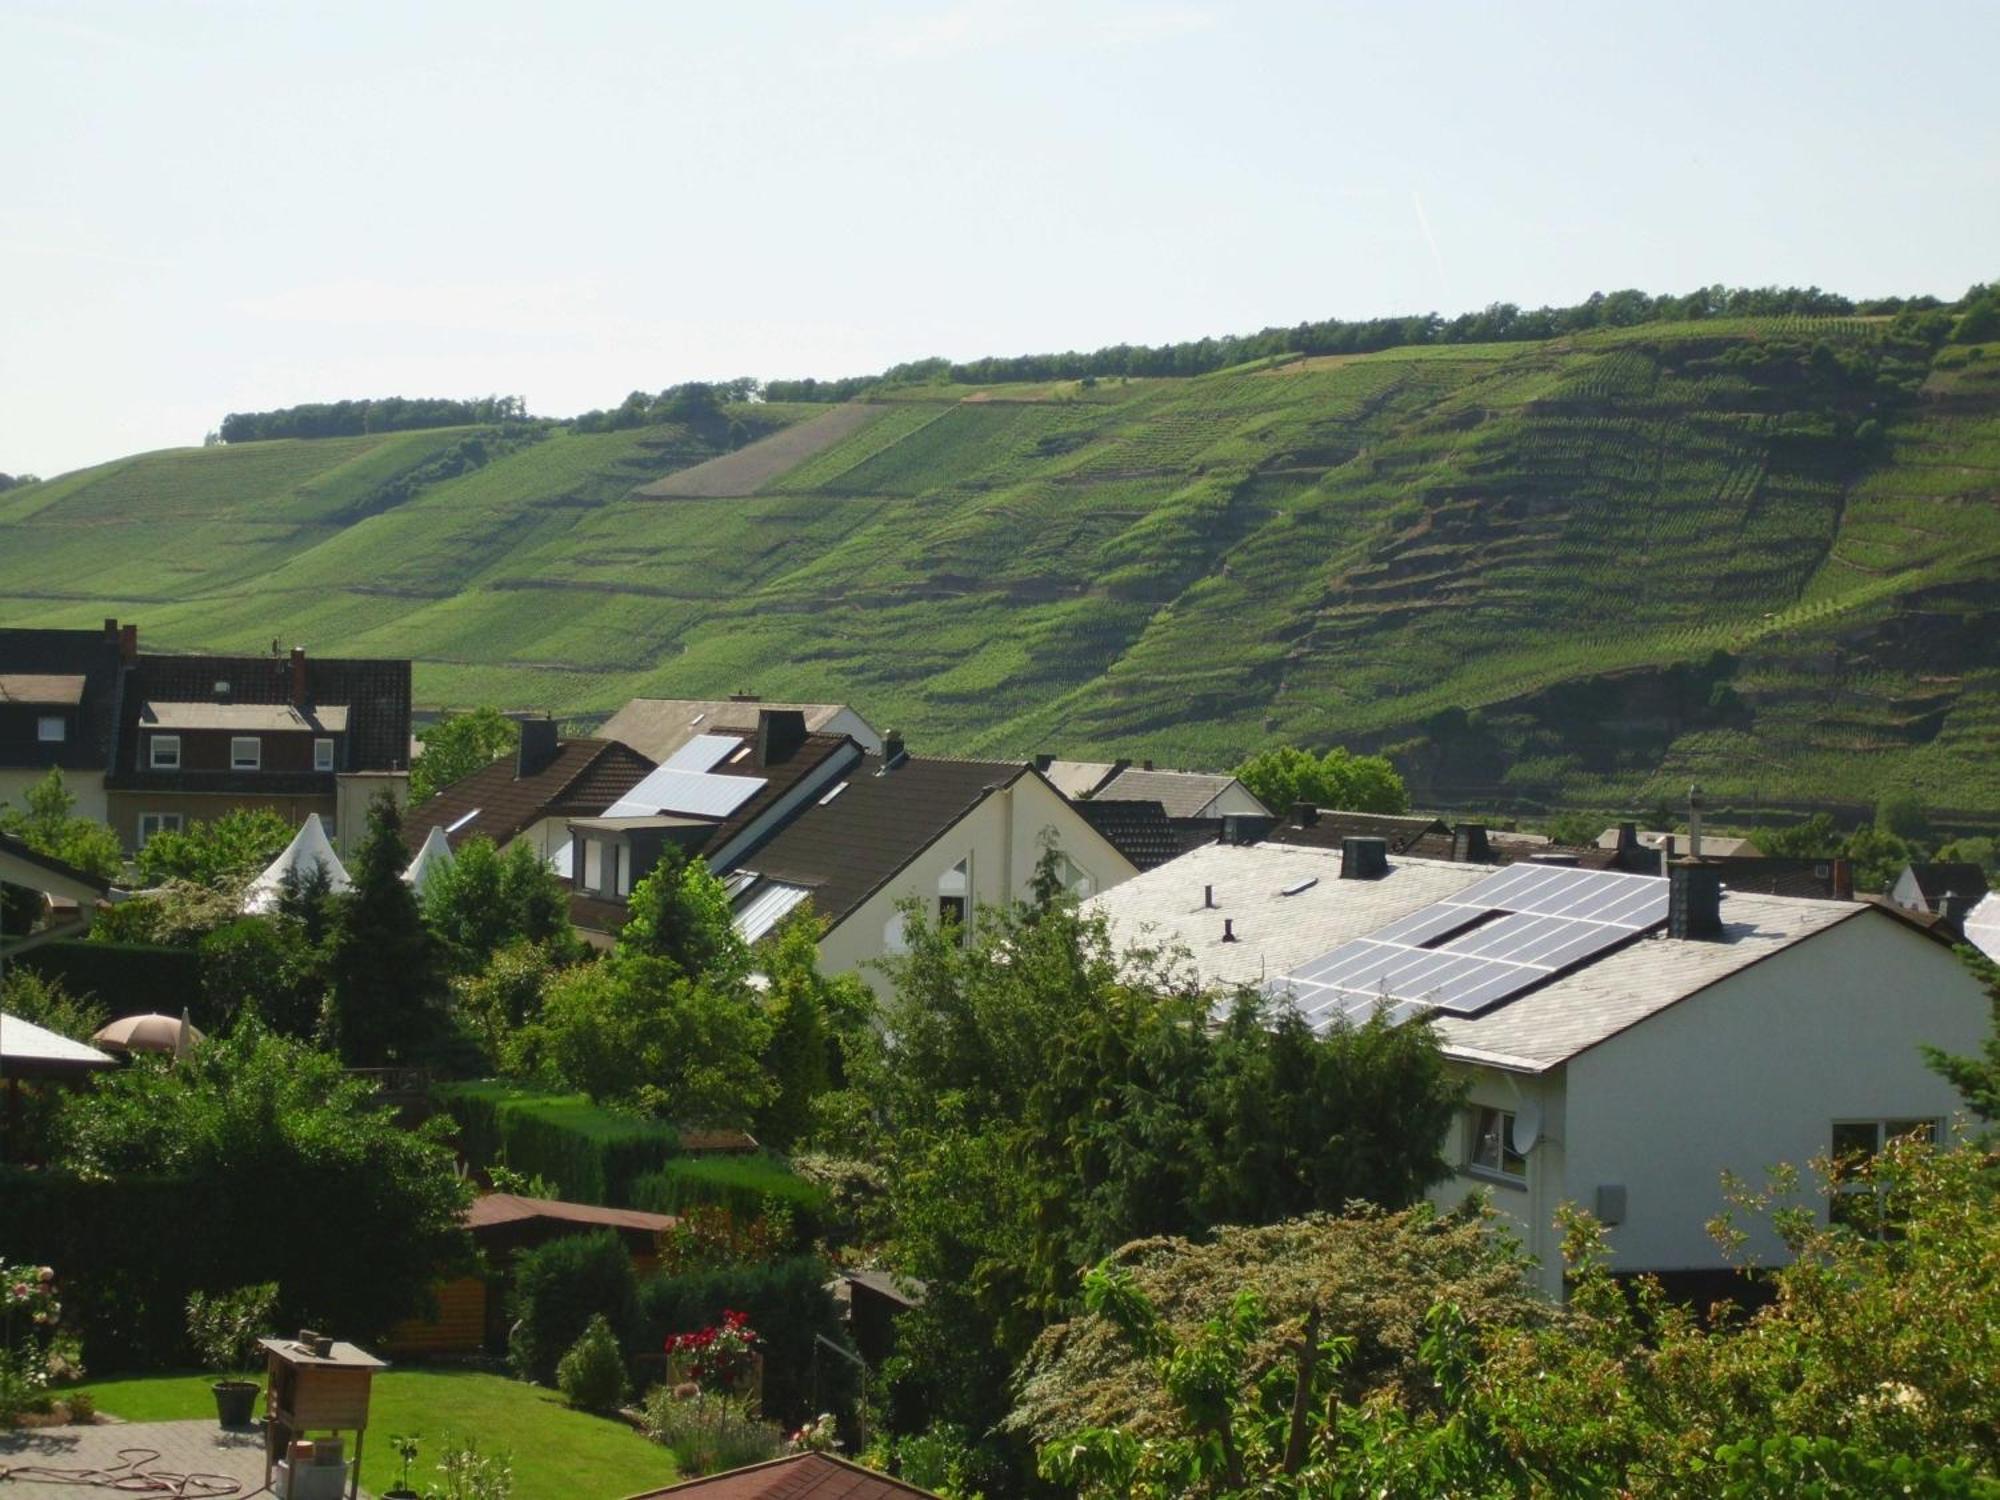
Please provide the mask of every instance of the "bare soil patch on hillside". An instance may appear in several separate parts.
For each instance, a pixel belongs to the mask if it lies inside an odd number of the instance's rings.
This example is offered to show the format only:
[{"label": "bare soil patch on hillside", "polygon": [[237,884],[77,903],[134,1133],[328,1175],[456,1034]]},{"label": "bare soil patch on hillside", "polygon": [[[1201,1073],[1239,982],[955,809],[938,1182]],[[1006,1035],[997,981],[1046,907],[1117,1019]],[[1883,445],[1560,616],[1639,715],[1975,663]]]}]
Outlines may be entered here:
[{"label": "bare soil patch on hillside", "polygon": [[680,471],[632,491],[636,498],[728,498],[755,495],[766,485],[873,420],[884,408],[858,403],[847,403],[832,407],[823,414],[786,427],[736,451]]}]

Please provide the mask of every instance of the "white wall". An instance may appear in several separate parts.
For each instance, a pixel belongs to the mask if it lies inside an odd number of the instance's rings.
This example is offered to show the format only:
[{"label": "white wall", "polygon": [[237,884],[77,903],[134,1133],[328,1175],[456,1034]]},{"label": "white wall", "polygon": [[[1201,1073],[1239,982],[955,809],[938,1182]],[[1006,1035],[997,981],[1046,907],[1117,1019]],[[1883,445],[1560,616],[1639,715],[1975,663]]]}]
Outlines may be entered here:
[{"label": "white wall", "polygon": [[991,793],[820,941],[821,962],[829,972],[852,972],[893,950],[900,901],[913,897],[924,903],[926,915],[935,918],[939,881],[962,859],[970,858],[973,905],[991,905],[1027,897],[1046,831],[1090,879],[1092,890],[1103,890],[1135,875],[1135,868],[1038,777],[1023,774],[1008,788]]},{"label": "white wall", "polygon": [[1289,811],[1268,809],[1238,781],[1233,781],[1204,808],[1201,815],[1205,817],[1220,817],[1228,815],[1243,815],[1260,816],[1275,811]]},{"label": "white wall", "polygon": [[[63,768],[64,787],[75,800],[73,815],[108,823],[108,800],[103,783],[103,772],[94,770]],[[49,767],[29,769],[0,769],[0,805],[24,810],[26,791],[47,777]]]},{"label": "white wall", "polygon": [[[1718,1178],[1725,1168],[1757,1184],[1768,1167],[1826,1155],[1834,1119],[1950,1117],[1961,1105],[1955,1090],[1926,1066],[1918,1048],[1924,1042],[1958,1053],[1976,1051],[1991,1024],[1991,1009],[1983,990],[1946,948],[1879,910],[1864,913],[1752,966],[1569,1061],[1563,1195],[1590,1208],[1598,1183],[1622,1183],[1627,1191],[1627,1219],[1610,1234],[1615,1269],[1676,1270],[1726,1265],[1702,1226],[1725,1206]],[[1759,1254],[1776,1255],[1774,1237],[1752,1242]]]},{"label": "white wall", "polygon": [[[1442,1209],[1455,1208],[1474,1192],[1484,1192],[1508,1229],[1542,1262],[1536,1283],[1551,1296],[1561,1295],[1562,1276],[1558,1235],[1552,1230],[1557,1210],[1564,1199],[1566,1090],[1562,1069],[1540,1076],[1507,1074],[1493,1069],[1456,1065],[1455,1072],[1469,1083],[1468,1104],[1453,1126],[1444,1147],[1444,1158],[1458,1169],[1453,1176],[1430,1190],[1426,1197]],[[1530,1104],[1541,1111],[1541,1129],[1535,1145],[1526,1153],[1527,1173],[1524,1180],[1514,1181],[1470,1170],[1466,1165],[1470,1152],[1469,1119],[1478,1106],[1493,1106],[1522,1116]]]}]

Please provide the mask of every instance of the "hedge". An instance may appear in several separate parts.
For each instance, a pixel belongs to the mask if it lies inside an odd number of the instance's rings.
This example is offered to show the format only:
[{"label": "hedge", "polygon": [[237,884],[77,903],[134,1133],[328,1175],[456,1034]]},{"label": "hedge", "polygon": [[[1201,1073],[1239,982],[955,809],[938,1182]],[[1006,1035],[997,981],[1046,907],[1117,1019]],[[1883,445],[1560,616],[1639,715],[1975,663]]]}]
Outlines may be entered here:
[{"label": "hedge", "polygon": [[635,1330],[635,1278],[629,1252],[617,1234],[609,1229],[592,1234],[564,1237],[520,1254],[513,1263],[509,1314],[515,1324],[509,1340],[509,1360],[520,1377],[551,1385],[561,1358],[581,1336],[594,1315],[604,1315],[622,1344],[630,1344]]},{"label": "hedge", "polygon": [[791,1427],[811,1420],[821,1412],[849,1410],[859,1394],[857,1372],[849,1361],[816,1346],[816,1338],[824,1337],[842,1349],[851,1349],[827,1282],[832,1272],[816,1256],[800,1255],[764,1265],[735,1265],[679,1276],[655,1275],[639,1284],[636,1332],[642,1352],[660,1353],[668,1336],[715,1326],[726,1309],[744,1312],[763,1342],[764,1365],[763,1406],[765,1415]]},{"label": "hedge", "polygon": [[515,1171],[549,1180],[567,1201],[609,1206],[634,1206],[634,1180],[668,1163],[679,1151],[678,1136],[670,1126],[597,1107],[581,1094],[555,1094],[500,1079],[436,1086],[433,1097],[456,1120],[465,1157],[474,1167],[485,1168],[499,1161]]},{"label": "hedge", "polygon": [[179,1017],[184,1012],[203,1030],[217,1030],[217,1020],[203,991],[201,958],[197,948],[161,945],[70,941],[54,942],[24,953],[12,962],[47,979],[58,980],[74,996],[93,995],[116,1016],[150,1012]]},{"label": "hedge", "polygon": [[631,1183],[631,1206],[651,1211],[678,1214],[698,1205],[716,1205],[727,1208],[740,1219],[755,1218],[774,1202],[791,1209],[801,1243],[808,1243],[820,1234],[830,1201],[822,1188],[795,1175],[781,1161],[766,1155],[686,1157],[675,1159]]}]

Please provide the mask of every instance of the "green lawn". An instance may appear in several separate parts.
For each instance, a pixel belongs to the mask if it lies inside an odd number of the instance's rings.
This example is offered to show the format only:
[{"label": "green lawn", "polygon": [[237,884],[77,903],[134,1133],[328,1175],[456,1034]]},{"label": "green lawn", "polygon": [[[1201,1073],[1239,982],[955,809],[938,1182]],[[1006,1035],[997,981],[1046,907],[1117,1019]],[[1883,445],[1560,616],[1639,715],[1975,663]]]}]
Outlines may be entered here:
[{"label": "green lawn", "polygon": [[[555,1392],[498,1375],[453,1369],[394,1369],[375,1378],[361,1480],[365,1489],[377,1495],[396,1481],[399,1464],[388,1441],[393,1433],[418,1433],[425,1443],[412,1477],[427,1477],[446,1436],[471,1435],[484,1451],[505,1450],[512,1454],[516,1500],[611,1500],[668,1483],[678,1476],[673,1454],[617,1421],[568,1410]],[[213,1417],[212,1376],[168,1375],[88,1382],[100,1410],[136,1422]]]}]

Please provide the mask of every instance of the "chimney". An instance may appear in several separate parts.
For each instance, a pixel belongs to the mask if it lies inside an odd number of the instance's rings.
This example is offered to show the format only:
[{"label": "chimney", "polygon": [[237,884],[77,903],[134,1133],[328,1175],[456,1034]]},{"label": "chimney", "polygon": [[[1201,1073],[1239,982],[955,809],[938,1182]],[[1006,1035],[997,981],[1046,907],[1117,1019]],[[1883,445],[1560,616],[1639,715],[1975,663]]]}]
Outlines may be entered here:
[{"label": "chimney", "polygon": [[1845,857],[1835,857],[1831,863],[1832,898],[1839,900],[1850,900],[1854,899],[1851,861]]},{"label": "chimney", "polygon": [[539,773],[555,760],[559,748],[556,722],[550,716],[521,720],[519,727],[519,743],[517,755],[517,779],[524,779]]},{"label": "chimney", "polygon": [[805,742],[808,733],[804,711],[796,709],[760,709],[757,722],[755,754],[759,764],[767,767],[787,762]]},{"label": "chimney", "polygon": [[1292,821],[1295,826],[1301,828],[1309,828],[1315,826],[1319,818],[1319,808],[1315,802],[1302,799],[1294,802],[1292,812]]},{"label": "chimney", "polygon": [[1616,850],[1622,869],[1624,860],[1640,848],[1635,821],[1621,821],[1617,826],[1617,837]]},{"label": "chimney", "polygon": [[1458,824],[1454,829],[1452,855],[1454,862],[1471,863],[1490,863],[1493,858],[1486,825],[1479,823]]},{"label": "chimney", "polygon": [[1720,864],[1691,857],[1673,861],[1669,869],[1669,933],[1673,938],[1689,940],[1717,940],[1722,934],[1721,914],[1722,874]]},{"label": "chimney", "polygon": [[1208,909],[1214,909],[1216,905],[1213,884],[1205,884],[1203,890],[1203,908]]},{"label": "chimney", "polygon": [[1239,941],[1233,931],[1233,919],[1225,917],[1221,942],[1232,943]]},{"label": "chimney", "polygon": [[304,647],[294,646],[290,653],[290,703],[296,708],[304,707],[308,701],[306,654]]},{"label": "chimney", "polygon": [[1150,772],[1155,769],[1155,762],[1149,758],[1143,761],[1143,770]]},{"label": "chimney", "polygon": [[106,645],[115,647],[119,641],[119,623],[115,617],[107,617],[103,623],[103,631]]},{"label": "chimney", "polygon": [[1702,858],[1701,843],[1701,820],[1705,802],[1700,785],[1690,785],[1688,796],[1689,814],[1689,835],[1688,858],[1697,861]]},{"label": "chimney", "polygon": [[121,659],[127,666],[136,664],[138,653],[138,628],[136,624],[123,624],[118,631],[118,646]]},{"label": "chimney", "polygon": [[883,736],[882,771],[887,772],[895,769],[908,758],[903,733],[898,729],[891,729]]},{"label": "chimney", "polygon": [[1034,756],[1033,764],[1036,771],[1046,774],[1052,766],[1055,758],[1051,753],[1039,753]]},{"label": "chimney", "polygon": [[1339,877],[1343,879],[1375,879],[1387,874],[1388,868],[1386,839],[1376,837],[1350,837],[1342,838],[1342,857]]}]

